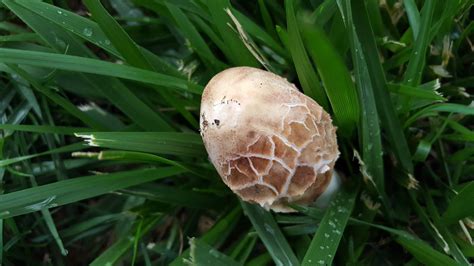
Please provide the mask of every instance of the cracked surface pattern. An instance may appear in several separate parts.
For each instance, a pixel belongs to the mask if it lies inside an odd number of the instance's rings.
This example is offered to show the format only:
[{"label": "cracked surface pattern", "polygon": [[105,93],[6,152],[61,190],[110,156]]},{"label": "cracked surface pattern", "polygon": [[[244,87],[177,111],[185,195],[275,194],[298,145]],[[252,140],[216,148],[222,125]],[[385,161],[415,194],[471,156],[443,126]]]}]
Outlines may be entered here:
[{"label": "cracked surface pattern", "polygon": [[331,178],[334,165],[339,155],[335,130],[329,115],[313,100],[298,91],[296,87],[285,79],[269,72],[249,67],[237,67],[228,69],[214,76],[205,88],[202,99],[200,124],[202,137],[210,158],[225,183],[245,201],[257,203],[265,208],[280,212],[289,212],[294,211],[285,205],[288,203],[310,203],[323,193]]}]

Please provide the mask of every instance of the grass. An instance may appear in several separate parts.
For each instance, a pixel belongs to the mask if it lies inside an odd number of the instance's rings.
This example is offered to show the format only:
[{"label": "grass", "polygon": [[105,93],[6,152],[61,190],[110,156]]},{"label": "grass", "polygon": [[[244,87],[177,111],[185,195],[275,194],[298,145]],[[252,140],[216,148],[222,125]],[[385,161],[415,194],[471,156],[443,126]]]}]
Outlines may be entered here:
[{"label": "grass", "polygon": [[[11,265],[384,265],[468,265],[474,259],[474,147],[472,90],[474,86],[472,0],[451,1],[417,0],[358,1],[342,0],[284,1],[172,0],[55,1],[1,0],[0,10],[0,265]],[[341,154],[336,167],[346,182],[326,210],[311,206],[295,206],[298,214],[276,214],[238,200],[224,184],[208,160],[198,132],[200,94],[211,77],[223,69],[240,65],[266,68],[285,77],[318,102],[334,117]]]}]

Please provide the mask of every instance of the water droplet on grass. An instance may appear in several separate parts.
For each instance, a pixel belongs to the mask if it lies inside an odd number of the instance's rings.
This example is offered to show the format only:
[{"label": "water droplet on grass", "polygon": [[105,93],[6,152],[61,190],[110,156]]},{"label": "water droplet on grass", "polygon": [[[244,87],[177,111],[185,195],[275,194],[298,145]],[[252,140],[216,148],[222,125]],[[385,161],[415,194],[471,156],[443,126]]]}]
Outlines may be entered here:
[{"label": "water droplet on grass", "polygon": [[83,30],[83,34],[88,37],[91,37],[93,34],[93,30],[90,28],[84,28]]},{"label": "water droplet on grass", "polygon": [[274,230],[273,229],[270,225],[266,224],[264,224],[265,230],[270,233],[273,234],[274,234]]}]

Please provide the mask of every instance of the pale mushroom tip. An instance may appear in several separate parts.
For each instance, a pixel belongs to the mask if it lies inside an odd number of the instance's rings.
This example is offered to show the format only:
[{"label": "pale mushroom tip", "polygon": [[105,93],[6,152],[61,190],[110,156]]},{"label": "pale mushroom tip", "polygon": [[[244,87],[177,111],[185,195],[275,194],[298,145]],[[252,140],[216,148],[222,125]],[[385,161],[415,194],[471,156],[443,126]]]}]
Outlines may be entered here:
[{"label": "pale mushroom tip", "polygon": [[335,128],[330,117],[318,103],[300,92],[296,87],[285,79],[273,73],[250,67],[235,67],[223,71],[214,76],[205,88],[201,102],[200,127],[202,137],[211,161],[224,181],[230,189],[245,201],[259,204],[263,207],[278,212],[293,212],[287,203],[306,204],[314,202],[325,191],[332,179],[334,165],[339,155]]}]

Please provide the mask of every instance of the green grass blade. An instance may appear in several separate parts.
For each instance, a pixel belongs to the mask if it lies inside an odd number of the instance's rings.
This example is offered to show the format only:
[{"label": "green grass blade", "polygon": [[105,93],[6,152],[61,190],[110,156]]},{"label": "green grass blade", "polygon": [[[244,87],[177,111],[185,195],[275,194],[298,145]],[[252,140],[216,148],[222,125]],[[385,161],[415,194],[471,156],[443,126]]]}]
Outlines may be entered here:
[{"label": "green grass blade", "polygon": [[86,148],[82,143],[76,143],[72,144],[44,152],[40,153],[27,155],[18,157],[0,160],[0,167],[4,167],[9,165],[23,161],[37,157],[47,155],[59,153],[64,153],[76,151]]},{"label": "green grass blade", "polygon": [[251,36],[261,43],[263,45],[267,46],[273,50],[279,55],[283,57],[288,58],[288,54],[279,43],[275,41],[273,37],[270,35],[257,24],[245,15],[237,10],[233,8],[232,12],[241,24],[245,31]]},{"label": "green grass blade", "polygon": [[351,221],[360,224],[366,225],[386,231],[394,235],[397,242],[401,245],[417,259],[417,260],[425,265],[434,265],[438,266],[449,265],[458,265],[454,260],[442,253],[432,248],[429,244],[422,240],[405,231],[391,228],[385,226],[373,224],[351,218]]},{"label": "green grass blade", "polygon": [[298,28],[293,5],[293,1],[289,0],[285,0],[285,6],[287,19],[288,39],[293,41],[288,42],[288,47],[291,53],[296,70],[304,93],[315,100],[327,111],[329,111],[329,105],[324,91],[320,83],[321,83],[312,65],[304,47],[303,41]]},{"label": "green grass blade", "polygon": [[407,85],[415,86],[419,85],[422,79],[423,70],[425,66],[425,59],[427,50],[429,46],[430,40],[430,27],[433,16],[434,8],[435,10],[436,1],[427,0],[425,3],[420,16],[420,24],[417,39],[416,37],[414,45],[403,81]]},{"label": "green grass blade", "polygon": [[[411,157],[407,141],[399,120],[396,114],[387,88],[387,84],[384,72],[379,60],[378,54],[373,52],[378,50],[376,44],[375,39],[368,16],[369,16],[363,1],[355,1],[353,4],[353,21],[360,45],[360,53],[363,54],[366,67],[362,65],[359,66],[367,69],[367,76],[364,83],[370,85],[373,92],[377,110],[383,127],[387,128],[386,132],[388,139],[395,154],[406,173],[413,173],[413,164],[410,159]],[[361,99],[360,103],[368,103]],[[371,115],[369,111],[367,114]]]},{"label": "green grass blade", "polygon": [[43,86],[38,82],[30,75],[25,71],[19,67],[15,65],[9,65],[9,69],[10,68],[19,75],[26,80],[37,90],[46,96],[51,100],[60,106],[74,116],[80,120],[85,124],[93,128],[100,129],[106,129],[102,124],[86,114],[80,110],[69,101],[63,97]]},{"label": "green grass blade", "polygon": [[[19,0],[15,1],[7,0],[2,1],[10,8],[15,6],[19,6],[54,24],[75,35],[76,36],[88,41],[110,53],[120,58],[121,58],[121,55],[112,44],[100,27],[94,22],[75,13],[40,1]],[[140,49],[160,72],[177,77],[182,77],[182,74],[158,56],[140,47]]]},{"label": "green grass blade", "polygon": [[172,186],[157,185],[147,184],[148,185],[120,190],[120,192],[129,195],[146,198],[148,200],[166,203],[175,206],[181,206],[198,209],[217,209],[223,207],[222,201],[216,201],[216,198],[212,194],[195,191],[188,189],[183,189]]},{"label": "green grass blade", "polygon": [[234,65],[241,66],[249,66],[258,67],[259,65],[257,61],[245,46],[237,34],[229,28],[229,25],[233,25],[231,20],[225,11],[227,9],[231,9],[231,6],[229,0],[217,0],[212,2],[204,1],[204,2],[208,7],[213,24],[212,25],[216,28],[220,35],[223,41],[227,46],[225,50],[222,51],[226,56]]},{"label": "green grass blade", "polygon": [[177,89],[183,91],[200,94],[202,90],[193,86],[189,86],[188,82],[182,79],[177,78],[133,67],[111,63],[103,61],[75,56],[57,54],[41,52],[37,52],[20,50],[4,48],[0,48],[0,62],[16,64],[22,64],[42,67],[102,75],[121,78],[160,86],[171,89]]},{"label": "green grass blade", "polygon": [[451,103],[442,103],[438,104],[434,104],[422,109],[414,114],[405,121],[404,127],[407,127],[419,119],[425,117],[438,115],[438,112],[449,112],[472,116],[474,113],[474,107]]},{"label": "green grass blade", "polygon": [[[105,96],[115,105],[143,128],[151,131],[164,130],[172,131],[172,128],[160,117],[159,113],[154,112],[131,92],[130,90],[117,80],[89,75],[85,75],[81,73],[78,77],[82,77],[82,81],[87,84],[86,86],[95,89],[100,94]],[[42,16],[37,16],[32,10],[13,2],[7,1],[7,6],[41,36],[48,44],[59,52],[63,52],[67,50],[71,54],[90,57],[94,57],[90,50],[81,42],[75,37],[68,33],[63,31],[62,27],[58,26]],[[50,5],[42,5],[35,7],[39,9],[41,15],[52,10]],[[51,99],[62,102],[65,108],[69,107],[68,111],[75,111],[60,99]],[[57,12],[54,12],[55,15],[67,14],[60,10],[62,9],[55,8]],[[30,83],[33,82],[30,77]],[[73,15],[67,17],[73,17]]]},{"label": "green grass blade", "polygon": [[164,167],[153,169],[144,169],[108,174],[80,177],[31,188],[25,189],[15,192],[5,194],[0,196],[0,218],[3,219],[63,205],[70,203],[104,194],[116,190],[179,174],[184,171],[177,167]]},{"label": "green grass blade", "polygon": [[42,133],[52,133],[57,134],[74,135],[74,133],[87,132],[91,132],[90,128],[68,127],[62,126],[58,126],[36,125],[20,125],[4,124],[0,124],[0,129],[5,129],[9,130],[29,132]]},{"label": "green grass blade", "polygon": [[[368,71],[368,63],[362,49],[362,44],[356,32],[356,28],[351,28],[349,32],[351,52],[354,64],[356,81],[359,97],[359,102],[364,103],[361,105],[360,126],[360,134],[362,154],[363,160],[372,179],[375,186],[375,190],[380,194],[382,202],[384,203],[386,208],[388,208],[387,199],[384,186],[385,182],[384,177],[381,136],[380,130],[379,117],[377,110],[373,85],[372,87],[371,77]],[[352,9],[350,1],[345,1],[342,7],[343,15],[347,20],[347,25],[353,24],[353,20],[357,15]]]},{"label": "green grass blade", "polygon": [[412,32],[413,32],[414,37],[415,41],[418,37],[420,25],[420,15],[418,9],[414,0],[404,0],[403,3],[405,7]]},{"label": "green grass blade", "polygon": [[337,10],[337,5],[336,1],[331,0],[327,0],[323,2],[317,7],[317,8],[310,16],[310,21],[319,26],[319,27],[323,27],[334,15],[334,14]]},{"label": "green grass blade", "polygon": [[[147,59],[135,42],[130,37],[125,31],[113,18],[105,9],[99,1],[90,0],[84,2],[91,12],[93,17],[98,23],[101,28],[112,43],[123,57],[131,66],[152,71],[155,70],[152,65]],[[198,127],[198,123],[190,113],[184,108],[184,104],[179,101],[174,96],[169,94],[170,92],[159,88],[155,88],[163,98],[181,113],[194,127]],[[166,124],[163,120],[159,122]],[[168,125],[166,128],[171,129]]]},{"label": "green grass blade", "polygon": [[449,203],[449,205],[442,218],[442,221],[447,224],[451,224],[456,222],[461,219],[466,218],[464,217],[474,216],[474,204],[465,204],[471,201],[474,197],[474,182],[470,182],[461,189],[457,195],[455,195]]},{"label": "green grass blade", "polygon": [[63,256],[67,256],[68,252],[65,248],[62,240],[60,237],[56,226],[49,210],[47,209],[42,209],[41,212],[47,226],[60,251]]},{"label": "green grass blade", "polygon": [[[222,242],[222,240],[226,238],[232,231],[239,221],[242,213],[240,207],[236,207],[216,222],[214,226],[199,239],[212,246],[219,246]],[[185,258],[189,257],[190,250],[187,249],[179,256],[173,260],[170,264],[170,266],[182,266],[189,265],[184,262]]]},{"label": "green grass blade", "polygon": [[415,98],[427,100],[438,101],[444,101],[447,99],[435,90],[437,89],[430,90],[432,89],[428,90],[420,87],[416,87],[408,86],[403,84],[399,84],[389,83],[388,86],[389,91],[393,93],[396,93],[400,95],[409,96]]},{"label": "green grass blade", "polygon": [[278,265],[300,265],[293,251],[281,231],[270,212],[266,211],[259,206],[243,202],[240,202],[244,210],[265,246],[272,257],[275,264]]},{"label": "green grass blade", "polygon": [[162,154],[190,156],[205,156],[204,146],[200,135],[193,133],[152,132],[99,132],[75,134],[76,136],[84,138],[88,145],[94,147],[101,147],[115,149],[120,149],[134,151],[146,152]]},{"label": "green grass blade", "polygon": [[318,264],[323,265],[331,265],[333,261],[348,220],[354,206],[356,196],[358,190],[353,187],[343,189],[337,193],[327,209],[326,212],[306,253],[303,260],[302,265],[314,265]]},{"label": "green grass blade", "polygon": [[[359,114],[360,108],[357,93],[349,72],[342,59],[330,42],[322,30],[316,26],[312,26],[305,24],[302,30],[302,35],[309,53],[315,63],[320,76],[333,111],[335,121],[343,135],[350,136],[354,130],[359,118]],[[337,76],[339,78],[333,78]]]},{"label": "green grass blade", "polygon": [[147,69],[149,68],[150,64],[140,51],[137,46],[130,37],[125,31],[114,19],[105,9],[99,1],[95,1],[85,0],[84,3],[91,13],[92,19],[96,21],[102,30],[109,39],[112,44],[129,64],[138,68]]},{"label": "green grass blade", "polygon": [[200,265],[204,266],[205,265],[224,265],[235,266],[242,265],[224,254],[218,251],[211,246],[207,244],[203,241],[195,238],[190,238],[189,242],[191,249],[190,253],[190,257],[187,262],[191,265],[196,265],[196,266]]},{"label": "green grass blade", "polygon": [[169,2],[165,2],[165,4],[175,21],[179,28],[185,36],[189,41],[192,47],[205,63],[209,65],[214,72],[218,72],[226,67],[226,65],[216,58],[207,44],[190,20],[186,15],[180,8]]},{"label": "green grass blade", "polygon": [[455,265],[459,265],[458,263],[449,257],[433,249],[430,245],[423,241],[418,239],[405,237],[397,237],[396,241],[401,245],[417,259],[417,260],[425,265],[442,266]]},{"label": "green grass blade", "polygon": [[[120,259],[120,258],[130,251],[136,241],[141,238],[155,228],[156,224],[163,218],[163,215],[159,215],[154,217],[149,218],[142,222],[139,232],[136,228],[130,232],[123,237],[119,239],[92,262],[89,264],[92,266],[115,265]],[[138,234],[135,232],[138,231]]]}]

